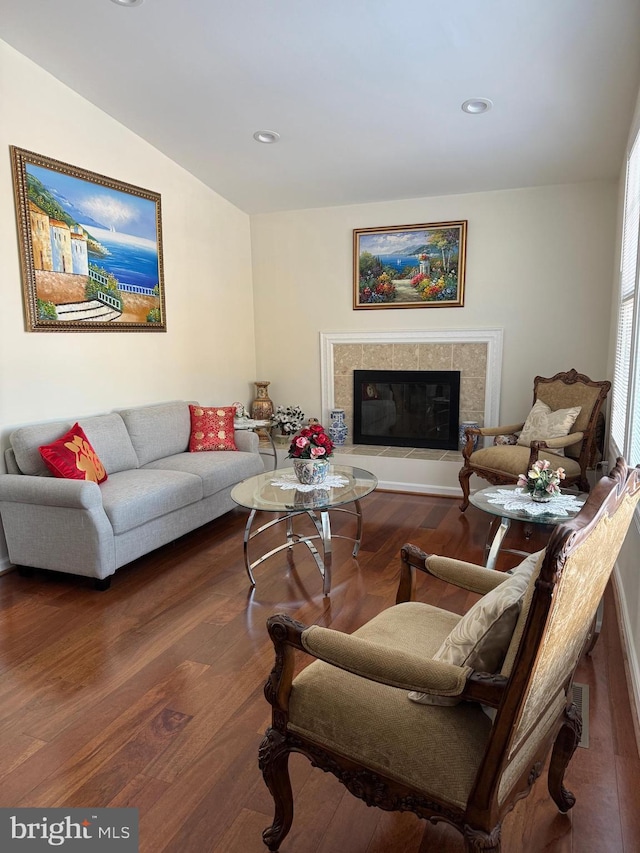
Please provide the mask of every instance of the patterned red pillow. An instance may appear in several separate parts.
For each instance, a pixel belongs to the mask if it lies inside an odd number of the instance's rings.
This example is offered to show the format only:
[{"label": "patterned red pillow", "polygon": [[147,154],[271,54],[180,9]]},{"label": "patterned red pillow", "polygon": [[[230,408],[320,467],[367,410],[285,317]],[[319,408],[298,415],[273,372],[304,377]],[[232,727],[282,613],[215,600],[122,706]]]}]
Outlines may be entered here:
[{"label": "patterned red pillow", "polygon": [[191,425],[191,432],[189,446],[189,452],[208,451],[237,451],[234,435],[234,418],[236,411],[234,406],[220,407],[206,407],[190,405]]},{"label": "patterned red pillow", "polygon": [[66,434],[56,441],[48,445],[39,446],[39,451],[46,465],[55,477],[62,478],[91,481],[99,484],[107,480],[107,472],[81,427],[76,423]]}]

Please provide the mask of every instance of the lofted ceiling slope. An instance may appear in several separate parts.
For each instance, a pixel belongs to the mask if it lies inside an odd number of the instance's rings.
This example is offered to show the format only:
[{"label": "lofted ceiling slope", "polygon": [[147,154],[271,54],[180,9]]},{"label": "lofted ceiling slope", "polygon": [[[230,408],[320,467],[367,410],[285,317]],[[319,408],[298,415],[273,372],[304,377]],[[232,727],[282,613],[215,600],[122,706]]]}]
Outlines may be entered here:
[{"label": "lofted ceiling slope", "polygon": [[[105,0],[0,0],[0,37],[105,112],[114,117],[244,211],[254,213],[614,178],[618,178],[640,79],[640,0],[439,0],[226,0],[149,0],[129,9]],[[482,115],[467,115],[460,109],[463,100],[481,97],[490,98],[494,107]],[[275,130],[282,136],[276,145],[254,142],[254,131]]]}]

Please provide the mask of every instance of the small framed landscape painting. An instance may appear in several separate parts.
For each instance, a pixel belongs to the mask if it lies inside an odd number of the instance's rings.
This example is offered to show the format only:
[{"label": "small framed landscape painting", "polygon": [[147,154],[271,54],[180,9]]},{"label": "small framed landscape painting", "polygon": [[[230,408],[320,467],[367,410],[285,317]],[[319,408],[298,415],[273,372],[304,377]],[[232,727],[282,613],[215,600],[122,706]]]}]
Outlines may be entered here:
[{"label": "small framed landscape painting", "polygon": [[463,307],[464,293],[467,221],[460,221],[354,230],[354,309]]},{"label": "small framed landscape painting", "polygon": [[131,185],[12,146],[11,153],[27,331],[166,331],[163,271],[160,195]]}]

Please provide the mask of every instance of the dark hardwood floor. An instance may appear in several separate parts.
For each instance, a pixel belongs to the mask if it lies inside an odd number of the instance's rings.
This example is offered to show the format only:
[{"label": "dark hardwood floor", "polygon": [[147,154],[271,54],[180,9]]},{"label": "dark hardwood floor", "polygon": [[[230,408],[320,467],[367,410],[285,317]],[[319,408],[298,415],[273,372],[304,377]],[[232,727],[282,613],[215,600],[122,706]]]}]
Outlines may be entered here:
[{"label": "dark hardwood floor", "polygon": [[[256,568],[257,588],[250,592],[242,563],[242,536],[246,515],[240,509],[117,572],[109,592],[95,592],[90,580],[40,572],[28,579],[11,572],[0,578],[0,806],[133,806],[139,808],[142,853],[262,853],[261,831],[271,823],[272,803],[257,766],[257,750],[271,711],[261,692],[274,655],[264,627],[268,615],[283,611],[301,621],[351,631],[394,602],[400,546],[411,541],[425,550],[480,562],[489,517],[472,507],[462,516],[456,500],[376,492],[364,500],[365,537],[358,561],[351,559],[349,541],[334,538],[334,580],[330,597],[322,598],[320,578],[309,552],[299,545],[290,557],[280,553]],[[582,661],[576,680],[590,685],[590,748],[577,750],[565,780],[578,799],[569,815],[559,815],[546,792],[546,773],[503,823],[504,853],[608,853],[640,851],[640,768],[613,595],[607,590],[604,630],[592,656]],[[282,847],[283,853],[455,853],[463,850],[460,835],[444,824],[426,825],[410,814],[383,813],[356,800],[334,779],[296,755],[291,759],[296,811],[292,830]],[[418,587],[419,598],[462,613],[476,598],[423,578]],[[532,550],[545,544],[540,530],[526,543],[519,528],[509,532],[511,546]],[[337,515],[334,530],[349,532],[352,519]],[[510,568],[518,559],[504,554],[499,568]],[[276,529],[264,534],[275,545],[283,532]]]}]

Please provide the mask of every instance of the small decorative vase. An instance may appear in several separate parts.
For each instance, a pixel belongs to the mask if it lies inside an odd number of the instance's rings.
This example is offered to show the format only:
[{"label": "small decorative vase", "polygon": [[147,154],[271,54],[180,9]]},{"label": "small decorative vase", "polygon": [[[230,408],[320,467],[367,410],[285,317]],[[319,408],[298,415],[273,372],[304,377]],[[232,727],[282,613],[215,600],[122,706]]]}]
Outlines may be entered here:
[{"label": "small decorative vase", "polygon": [[547,493],[541,493],[532,492],[530,495],[532,501],[542,503],[550,502],[553,496]]},{"label": "small decorative vase", "polygon": [[[256,397],[251,405],[251,417],[256,420],[270,420],[274,413],[274,406],[272,400],[269,398],[267,390],[270,382],[266,381],[255,381]],[[264,446],[269,444],[269,432],[265,429],[258,429],[256,432],[258,436],[260,444]]]},{"label": "small decorative vase", "polygon": [[294,459],[293,464],[295,475],[300,483],[306,485],[317,485],[323,483],[329,472],[330,464],[328,460],[324,459],[319,460],[307,459]]},{"label": "small decorative vase", "polygon": [[329,435],[334,445],[339,446],[344,445],[348,432],[345,417],[345,410],[340,408],[331,409],[330,417]]},{"label": "small decorative vase", "polygon": [[267,389],[270,383],[267,381],[255,381],[256,390],[256,397],[252,403],[251,408],[251,415],[253,419],[260,420],[267,420],[272,418],[274,411],[273,401],[269,398]]},{"label": "small decorative vase", "polygon": [[[478,428],[480,424],[476,421],[464,421],[460,423],[459,430],[459,445],[460,449],[464,448],[467,442],[465,431],[467,427]],[[473,450],[477,449],[479,436],[475,435],[473,438]]]}]

